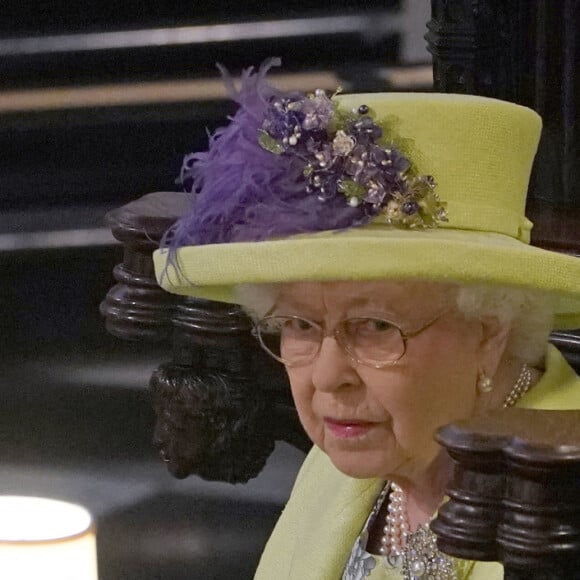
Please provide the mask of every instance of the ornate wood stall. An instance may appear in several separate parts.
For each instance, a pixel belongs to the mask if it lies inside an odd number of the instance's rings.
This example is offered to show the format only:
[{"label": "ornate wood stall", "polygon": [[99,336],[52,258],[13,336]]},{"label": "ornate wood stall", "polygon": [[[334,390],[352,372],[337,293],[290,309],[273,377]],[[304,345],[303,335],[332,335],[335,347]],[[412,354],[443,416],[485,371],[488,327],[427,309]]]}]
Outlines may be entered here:
[{"label": "ornate wood stall", "polygon": [[[151,379],[152,398],[158,419],[154,441],[172,473],[181,478],[193,473],[211,479],[242,483],[260,472],[277,439],[307,450],[309,444],[296,418],[283,370],[269,359],[250,336],[250,321],[238,307],[228,304],[172,297],[162,292],[155,283],[150,255],[165,230],[184,210],[184,199],[179,193],[153,193],[108,215],[114,235],[125,245],[124,262],[115,269],[116,284],[100,307],[110,331],[121,338],[135,340],[173,340],[173,360],[160,366]],[[486,95],[530,106],[544,116],[545,127],[530,191],[528,213],[534,222],[533,244],[580,256],[580,91],[580,48],[575,40],[580,23],[580,5],[573,0],[554,3],[546,0],[432,0],[432,16],[426,37],[433,60],[435,90]],[[530,418],[530,412],[511,410],[485,420],[444,428],[438,436],[458,465],[450,492],[451,499],[434,525],[443,549],[459,556],[504,562],[507,578],[580,578],[580,455],[579,414],[571,413]],[[577,332],[555,333],[552,340],[580,370],[580,336]],[[512,415],[507,429],[503,416]],[[541,428],[530,431],[530,423]]]}]

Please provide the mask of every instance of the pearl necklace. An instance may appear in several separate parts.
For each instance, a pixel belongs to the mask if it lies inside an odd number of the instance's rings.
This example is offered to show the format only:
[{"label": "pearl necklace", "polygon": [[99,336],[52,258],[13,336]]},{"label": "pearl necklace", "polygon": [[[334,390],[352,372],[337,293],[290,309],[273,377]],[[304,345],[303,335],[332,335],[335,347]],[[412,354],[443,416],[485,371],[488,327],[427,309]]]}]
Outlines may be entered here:
[{"label": "pearl necklace", "polygon": [[[405,494],[401,487],[394,483],[386,484],[376,503],[380,507],[388,495],[389,499],[380,550],[384,565],[389,568],[401,567],[405,580],[417,580],[424,577],[433,578],[440,580],[456,580],[457,576],[454,570],[452,559],[438,551],[435,536],[426,525],[420,525],[416,532],[410,532],[410,528],[407,511],[407,502]],[[504,401],[503,408],[511,407],[531,388],[533,376],[530,368],[524,364],[517,380]]]},{"label": "pearl necklace", "polygon": [[530,388],[532,384],[533,375],[531,370],[525,363],[521,370],[519,377],[504,401],[503,408],[508,408],[513,406]]},{"label": "pearl necklace", "polygon": [[[403,548],[409,532],[409,525],[407,513],[406,497],[401,487],[391,482],[390,487],[389,502],[385,519],[386,524],[383,529],[383,534],[381,541],[380,554],[387,559],[389,565],[393,567],[400,565],[403,552]],[[386,485],[385,491],[390,486]]]}]

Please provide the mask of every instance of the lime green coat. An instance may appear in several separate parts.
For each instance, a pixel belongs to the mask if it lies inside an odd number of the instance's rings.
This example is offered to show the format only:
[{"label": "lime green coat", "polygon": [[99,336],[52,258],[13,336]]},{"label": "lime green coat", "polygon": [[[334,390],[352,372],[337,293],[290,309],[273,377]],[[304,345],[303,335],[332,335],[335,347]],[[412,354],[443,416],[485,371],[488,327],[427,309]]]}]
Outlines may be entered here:
[{"label": "lime green coat", "polygon": [[[314,447],[307,457],[299,473],[291,496],[266,546],[254,580],[341,580],[346,561],[384,483],[375,479],[354,479],[339,472],[319,448]],[[546,372],[540,381],[519,403],[519,407],[555,410],[580,409],[580,379],[555,348],[550,347],[546,361]],[[461,565],[460,580],[502,580],[503,568],[498,563],[474,562],[463,561]],[[384,580],[400,578],[399,572],[390,572],[378,565],[370,576],[370,580]]]}]

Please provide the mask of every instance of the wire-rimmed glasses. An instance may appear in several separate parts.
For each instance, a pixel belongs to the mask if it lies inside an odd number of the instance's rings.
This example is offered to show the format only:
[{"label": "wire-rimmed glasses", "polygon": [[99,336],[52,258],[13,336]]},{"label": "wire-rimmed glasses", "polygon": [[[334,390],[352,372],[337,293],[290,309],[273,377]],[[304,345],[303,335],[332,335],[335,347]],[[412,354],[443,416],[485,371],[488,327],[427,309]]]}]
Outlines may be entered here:
[{"label": "wire-rimmed glasses", "polygon": [[264,350],[274,358],[289,367],[305,366],[313,362],[320,350],[325,336],[332,336],[352,360],[363,365],[375,368],[381,368],[395,364],[404,356],[407,348],[407,341],[433,325],[445,313],[441,313],[419,328],[411,331],[404,331],[395,323],[379,317],[354,317],[341,320],[330,333],[321,324],[299,316],[269,315],[256,322],[254,332]]}]

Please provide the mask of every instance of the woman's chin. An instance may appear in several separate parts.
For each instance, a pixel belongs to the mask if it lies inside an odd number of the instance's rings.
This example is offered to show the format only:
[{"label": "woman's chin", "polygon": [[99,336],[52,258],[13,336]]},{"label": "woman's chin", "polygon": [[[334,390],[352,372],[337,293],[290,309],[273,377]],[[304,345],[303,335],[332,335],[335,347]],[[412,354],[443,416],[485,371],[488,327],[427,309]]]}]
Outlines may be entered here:
[{"label": "woman's chin", "polygon": [[382,478],[384,474],[390,472],[389,467],[391,463],[383,454],[376,451],[351,451],[332,449],[324,449],[331,461],[336,468],[344,474],[357,479]]}]

